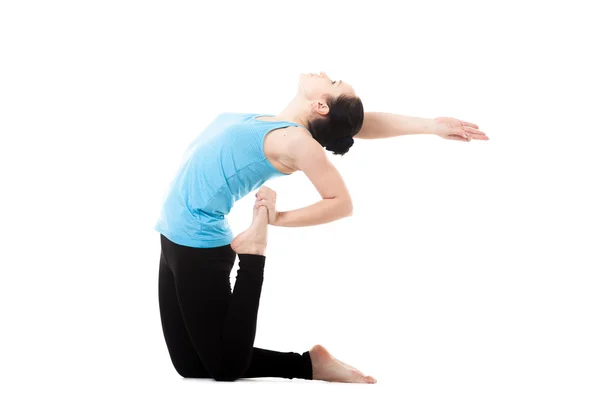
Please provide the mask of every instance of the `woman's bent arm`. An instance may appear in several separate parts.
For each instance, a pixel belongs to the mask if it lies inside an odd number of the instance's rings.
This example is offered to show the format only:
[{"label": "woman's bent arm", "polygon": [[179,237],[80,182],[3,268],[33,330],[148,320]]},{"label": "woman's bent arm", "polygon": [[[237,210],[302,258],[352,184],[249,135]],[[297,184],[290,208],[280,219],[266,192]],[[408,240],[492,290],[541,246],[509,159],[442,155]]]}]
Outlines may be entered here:
[{"label": "woman's bent arm", "polygon": [[298,227],[318,225],[328,223],[351,215],[352,212],[349,208],[348,201],[335,198],[331,199],[324,199],[306,207],[294,210],[286,211],[277,211],[278,215],[276,221],[271,225],[286,227]]},{"label": "woman's bent arm", "polygon": [[289,211],[278,212],[277,219],[272,225],[279,226],[296,227],[318,225],[334,221],[351,215],[353,207],[349,192],[339,172],[329,160],[325,151],[318,142],[308,135],[305,130],[299,128],[290,130],[291,136],[288,141],[285,151],[291,165],[296,170],[304,172],[321,196],[322,200],[303,208]]}]

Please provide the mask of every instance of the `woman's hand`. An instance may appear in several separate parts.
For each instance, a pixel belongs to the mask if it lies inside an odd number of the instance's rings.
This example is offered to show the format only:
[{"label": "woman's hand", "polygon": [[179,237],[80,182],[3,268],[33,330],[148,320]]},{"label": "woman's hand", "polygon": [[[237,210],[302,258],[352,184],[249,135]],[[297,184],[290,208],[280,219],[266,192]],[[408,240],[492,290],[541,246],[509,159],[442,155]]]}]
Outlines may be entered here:
[{"label": "woman's hand", "polygon": [[479,130],[476,124],[448,117],[439,117],[434,119],[435,122],[434,133],[435,134],[445,139],[465,141],[469,142],[471,139],[480,140],[489,140],[485,133]]},{"label": "woman's hand", "polygon": [[255,196],[256,196],[255,208],[262,206],[266,206],[268,210],[268,223],[272,225],[276,222],[278,217],[278,213],[276,210],[276,192],[268,187],[264,185],[260,187]]}]

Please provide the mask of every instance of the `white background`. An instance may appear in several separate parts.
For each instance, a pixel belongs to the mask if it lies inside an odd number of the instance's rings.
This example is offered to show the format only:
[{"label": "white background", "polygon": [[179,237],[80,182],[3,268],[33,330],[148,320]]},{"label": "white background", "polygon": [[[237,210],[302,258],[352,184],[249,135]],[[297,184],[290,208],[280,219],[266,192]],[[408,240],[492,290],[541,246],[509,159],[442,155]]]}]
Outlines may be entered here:
[{"label": "white background", "polygon": [[[230,2],[120,1],[5,1],[0,7],[0,110],[2,197],[1,357],[1,398],[121,399],[144,398],[311,398],[494,399],[596,399],[600,396],[599,187],[599,152],[597,38],[600,34],[591,1],[420,2],[274,1]],[[431,118],[449,116],[477,123],[491,140],[465,143],[422,134],[370,141],[357,139],[347,156],[329,155],[343,176],[353,198],[354,216],[325,225],[301,228],[270,227],[267,261],[255,345],[272,350],[303,352],[319,342],[338,358],[379,379],[375,386],[270,378],[223,382],[179,377],[171,364],[160,325],[158,298],[159,234],[153,230],[163,194],[186,147],[220,111],[277,114],[295,95],[298,73],[321,71],[352,84],[368,110]],[[265,183],[277,192],[280,211],[303,207],[321,199],[302,172]],[[244,230],[251,220],[254,191],[236,204],[228,218],[235,234]]]}]

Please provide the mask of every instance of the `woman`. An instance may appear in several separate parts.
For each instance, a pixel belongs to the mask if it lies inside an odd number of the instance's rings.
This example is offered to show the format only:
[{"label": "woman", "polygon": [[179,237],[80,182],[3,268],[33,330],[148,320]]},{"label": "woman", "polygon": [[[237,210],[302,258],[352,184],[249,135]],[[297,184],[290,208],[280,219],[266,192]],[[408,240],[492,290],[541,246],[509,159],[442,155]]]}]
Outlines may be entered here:
[{"label": "woman", "polygon": [[[324,149],[343,156],[353,144],[353,138],[373,139],[415,133],[434,133],[451,140],[488,139],[475,125],[451,118],[423,119],[384,113],[364,113],[362,102],[348,82],[330,80],[326,74],[300,74],[297,94],[278,116],[231,113],[220,114],[188,147],[179,170],[168,191],[155,230],[160,233],[159,300],[162,327],[170,356],[176,371],[183,377],[210,378],[220,381],[232,381],[239,378],[262,377],[296,378],[342,382],[375,383],[375,379],[336,359],[320,344],[303,353],[281,352],[253,347],[265,263],[268,225],[295,227],[323,224],[351,215],[352,202],[341,176],[328,159]],[[276,210],[276,193],[262,184],[268,179],[291,174],[296,171],[304,172],[324,199],[302,209],[281,212]],[[226,218],[234,202],[257,188],[252,225],[234,238]],[[239,268],[233,293],[228,279],[237,253]]]}]

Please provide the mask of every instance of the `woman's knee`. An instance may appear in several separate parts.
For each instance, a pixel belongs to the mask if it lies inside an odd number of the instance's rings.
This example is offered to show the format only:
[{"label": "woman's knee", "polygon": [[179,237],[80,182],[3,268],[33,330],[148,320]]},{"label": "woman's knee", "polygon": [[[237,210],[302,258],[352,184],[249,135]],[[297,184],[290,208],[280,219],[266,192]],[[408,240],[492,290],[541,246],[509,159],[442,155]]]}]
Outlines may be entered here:
[{"label": "woman's knee", "polygon": [[175,366],[175,368],[177,372],[181,377],[186,378],[199,378],[201,377],[196,370],[190,369],[192,368],[181,367]]},{"label": "woman's knee", "polygon": [[228,382],[234,381],[242,377],[242,374],[238,373],[237,371],[227,370],[220,370],[218,371],[213,373],[212,376],[214,380],[219,381],[230,381]]},{"label": "woman's knee", "polygon": [[220,366],[220,368],[214,369],[211,373],[212,377],[217,381],[234,381],[242,377],[246,371],[247,367],[246,363],[227,363]]}]

